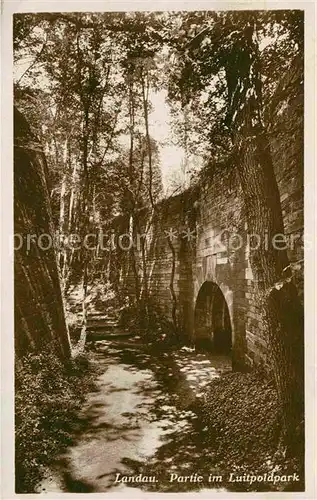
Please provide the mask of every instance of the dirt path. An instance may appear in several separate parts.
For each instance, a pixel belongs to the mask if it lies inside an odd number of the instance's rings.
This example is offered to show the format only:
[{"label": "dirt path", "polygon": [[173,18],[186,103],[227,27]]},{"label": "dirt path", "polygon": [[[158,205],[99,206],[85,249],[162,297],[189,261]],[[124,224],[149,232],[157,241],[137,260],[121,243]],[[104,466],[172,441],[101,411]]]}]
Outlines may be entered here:
[{"label": "dirt path", "polygon": [[[204,432],[197,415],[191,406],[196,397],[202,397],[206,385],[223,371],[230,370],[230,361],[223,357],[208,358],[202,354],[195,354],[185,349],[172,354],[165,354],[156,358],[138,350],[126,349],[122,352],[113,348],[108,341],[102,341],[95,344],[94,359],[101,371],[96,381],[96,391],[88,394],[80,415],[79,427],[74,430],[74,442],[57,461],[52,476],[40,484],[37,492],[97,492],[130,490],[139,491],[183,491],[209,488],[214,485],[170,482],[171,474],[185,475],[198,472],[207,476],[211,471],[206,469],[206,451],[204,447]],[[139,476],[144,482],[122,483],[123,476],[134,477]]]}]

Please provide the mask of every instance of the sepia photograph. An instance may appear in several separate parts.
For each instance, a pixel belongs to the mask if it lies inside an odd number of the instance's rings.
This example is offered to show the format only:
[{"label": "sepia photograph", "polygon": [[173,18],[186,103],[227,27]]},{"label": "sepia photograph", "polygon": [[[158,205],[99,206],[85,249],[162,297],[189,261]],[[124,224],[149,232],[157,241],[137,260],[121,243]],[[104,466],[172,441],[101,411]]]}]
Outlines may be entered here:
[{"label": "sepia photograph", "polygon": [[103,11],[70,11],[58,3],[59,11],[15,12],[12,17],[13,73],[14,316],[14,472],[15,494],[102,493],[106,499],[117,492],[128,495],[168,493],[219,494],[305,492],[305,359],[304,306],[304,256],[310,244],[304,232],[304,58],[305,11],[298,8],[198,9],[150,10],[107,10],[107,1]]}]

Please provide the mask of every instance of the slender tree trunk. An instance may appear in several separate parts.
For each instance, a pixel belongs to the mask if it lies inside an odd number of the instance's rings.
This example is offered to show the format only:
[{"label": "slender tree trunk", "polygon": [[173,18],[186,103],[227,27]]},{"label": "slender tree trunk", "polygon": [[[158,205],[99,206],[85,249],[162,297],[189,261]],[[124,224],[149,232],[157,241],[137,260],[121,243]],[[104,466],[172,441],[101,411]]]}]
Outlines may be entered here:
[{"label": "slender tree trunk", "polygon": [[[134,93],[133,76],[129,82],[129,109],[130,131],[129,167],[128,173],[129,177],[129,187],[128,200],[130,213],[129,226],[130,241],[133,241],[135,234],[136,225],[135,220],[136,215],[135,212],[135,201],[134,187],[135,183],[134,174],[134,145],[135,123],[135,102]],[[135,292],[136,302],[139,303],[140,293],[140,286],[136,258],[133,244],[132,243],[129,253],[129,263],[133,272],[135,283]]]},{"label": "slender tree trunk", "polygon": [[[82,233],[83,239],[88,234],[89,228],[89,195],[90,191],[89,186],[88,157],[88,145],[89,123],[89,106],[87,103],[84,107],[83,138],[83,171],[82,184],[83,188],[82,203],[82,211],[81,211],[83,220],[82,229]],[[83,245],[81,250],[82,254],[83,270],[82,292],[83,290],[82,303],[82,317],[81,332],[78,347],[79,351],[84,350],[86,339],[87,317],[87,295],[89,274],[88,269],[89,256],[88,249]]]},{"label": "slender tree trunk", "polygon": [[74,164],[72,173],[71,188],[68,218],[68,230],[69,234],[71,231],[71,227],[72,223],[75,200],[76,192],[75,194],[76,187],[77,167],[77,161],[75,161]]},{"label": "slender tree trunk", "polygon": [[[65,205],[66,193],[66,189],[67,175],[70,170],[71,162],[71,157],[70,142],[69,138],[66,138],[64,146],[63,157],[64,171],[65,173],[63,179],[62,187],[63,197],[61,194],[61,199],[64,198],[63,205],[60,211],[60,230],[62,235],[70,234],[69,215],[66,221],[66,209]],[[68,261],[68,251],[67,247],[63,244],[62,251],[62,261],[61,270],[62,288],[64,299],[65,300],[65,296],[67,285],[67,279],[69,275],[69,267],[70,265]]]},{"label": "slender tree trunk", "polygon": [[172,267],[170,279],[170,285],[169,285],[172,301],[172,318],[175,329],[177,329],[177,314],[176,316],[177,308],[177,299],[174,287],[174,283],[176,266],[176,254],[175,249],[171,240],[168,236],[167,241],[169,246],[172,254]]},{"label": "slender tree trunk", "polygon": [[63,243],[65,223],[65,207],[66,187],[66,183],[67,177],[66,172],[63,175],[61,184],[60,201],[59,225],[59,241],[61,245],[58,252],[58,263],[61,274],[63,274],[64,260],[64,243]]},{"label": "slender tree trunk", "polygon": [[148,74],[146,74],[145,77],[142,74],[142,88],[143,104],[144,112],[145,128],[147,144],[148,153],[149,169],[149,184],[148,189],[150,201],[152,208],[154,207],[153,193],[152,191],[153,179],[152,156],[152,152],[150,135],[149,130],[148,110],[149,88],[149,83]]},{"label": "slender tree trunk", "polygon": [[82,288],[83,293],[82,300],[82,318],[80,338],[78,344],[78,349],[79,351],[83,351],[85,347],[86,340],[87,334],[87,318],[88,312],[87,301],[88,279],[88,265],[87,261],[85,261]]},{"label": "slender tree trunk", "polygon": [[[147,235],[152,223],[155,211],[155,204],[153,196],[153,177],[152,154],[151,137],[150,139],[149,122],[149,76],[147,71],[145,75],[141,74],[142,90],[143,106],[145,126],[145,132],[147,144],[149,171],[149,180],[148,191],[152,212],[146,227],[145,235]],[[149,320],[149,291],[147,271],[147,243],[146,239],[142,238],[141,244],[143,275],[143,294],[147,319]]]},{"label": "slender tree trunk", "polygon": [[[65,141],[62,161],[63,163],[63,175],[61,183],[60,200],[59,225],[59,234],[60,242],[62,243],[61,247],[58,252],[58,264],[62,275],[63,274],[64,258],[64,253],[65,253],[63,244],[63,240],[65,232],[65,206],[67,183],[67,138]],[[56,160],[58,163],[58,149],[55,141],[55,146]]]},{"label": "slender tree trunk", "polygon": [[[69,205],[68,209],[67,226],[67,233],[69,236],[72,232],[72,226],[74,214],[74,209],[76,202],[76,197],[75,186],[77,171],[77,164],[75,160],[72,173],[71,186]],[[71,272],[71,268],[75,251],[74,247],[67,251],[64,247],[63,261],[62,274],[62,280],[64,295],[66,296],[67,291],[69,283]],[[68,171],[71,167],[71,156],[70,149],[69,147],[68,160]],[[65,223],[66,226],[66,220]]]},{"label": "slender tree trunk", "polygon": [[141,249],[142,267],[143,274],[142,279],[142,287],[141,296],[144,302],[146,316],[147,322],[149,319],[149,307],[148,309],[149,303],[148,305],[149,300],[148,283],[147,268],[147,264],[146,239],[142,237],[143,238],[140,238]]},{"label": "slender tree trunk", "polygon": [[[130,251],[129,250],[130,256],[130,263],[134,277],[135,285],[135,293],[136,301],[138,304],[140,297],[140,285],[139,274],[138,272],[136,258],[134,250],[134,245],[132,245]],[[129,231],[130,241],[133,241],[135,234],[135,222],[134,217],[131,213],[129,223]]]}]

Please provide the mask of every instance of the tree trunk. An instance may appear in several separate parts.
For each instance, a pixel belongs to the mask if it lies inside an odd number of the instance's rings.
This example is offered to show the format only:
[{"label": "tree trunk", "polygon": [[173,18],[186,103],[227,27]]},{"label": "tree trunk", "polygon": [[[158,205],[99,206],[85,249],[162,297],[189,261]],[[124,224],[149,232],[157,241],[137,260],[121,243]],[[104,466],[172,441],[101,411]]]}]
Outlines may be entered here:
[{"label": "tree trunk", "polygon": [[72,177],[71,191],[70,198],[69,206],[68,221],[68,231],[70,234],[71,230],[71,227],[73,218],[73,214],[75,202],[75,188],[77,172],[77,161],[75,160],[73,168]]},{"label": "tree trunk", "polygon": [[87,260],[84,265],[83,287],[82,308],[82,318],[80,338],[78,344],[77,348],[79,352],[83,351],[85,347],[86,340],[87,334],[87,315],[88,311],[87,302],[88,277],[88,269]]},{"label": "tree trunk", "polygon": [[[130,128],[129,132],[130,138],[129,157],[128,174],[129,178],[128,201],[130,213],[129,224],[129,231],[130,241],[133,241],[135,234],[136,226],[135,199],[134,186],[135,182],[134,175],[134,151],[135,117],[135,105],[134,88],[133,75],[129,81],[129,122]],[[135,252],[134,247],[132,243],[129,253],[129,267],[131,266],[133,272],[135,283],[135,292],[136,302],[139,303],[140,293],[140,285]]]},{"label": "tree trunk", "polygon": [[64,235],[65,215],[65,208],[66,186],[66,177],[67,179],[66,172],[65,172],[63,176],[61,184],[60,201],[59,225],[59,242],[61,246],[62,247],[58,249],[58,263],[61,274],[62,276],[63,274],[64,260],[63,255],[64,257],[64,248],[63,239]]},{"label": "tree trunk", "polygon": [[[64,232],[65,234],[65,201],[66,197],[67,177],[67,140],[66,138],[64,146],[62,163],[63,167],[63,175],[61,183],[60,202],[59,225],[59,234],[60,242],[63,242]],[[65,251],[62,243],[62,247],[58,253],[58,263],[63,276],[64,258]],[[57,162],[58,160],[58,149],[55,141],[56,157]]]},{"label": "tree trunk", "polygon": [[177,332],[177,298],[174,287],[174,282],[176,266],[176,252],[170,237],[167,237],[167,242],[171,251],[172,257],[172,266],[170,280],[170,285],[169,285],[172,301],[172,318],[174,327]]},{"label": "tree trunk", "polygon": [[[143,106],[145,126],[145,132],[147,145],[149,172],[149,181],[148,190],[151,207],[151,215],[146,226],[145,235],[147,235],[152,223],[155,211],[155,204],[153,196],[153,177],[152,154],[151,138],[149,128],[149,76],[147,71],[145,75],[141,74],[142,92]],[[148,285],[147,262],[147,243],[146,239],[142,238],[141,244],[143,275],[143,290],[142,294],[144,299],[146,317],[149,322],[149,289]]]},{"label": "tree trunk", "polygon": [[271,360],[282,414],[284,436],[284,441],[289,452],[297,454],[304,442],[303,438],[304,394],[304,349],[303,310],[291,275],[285,275],[289,266],[279,191],[275,175],[269,143],[263,120],[261,61],[256,23],[252,12],[243,32],[244,44],[238,43],[233,49],[238,60],[244,61],[243,65],[229,63],[226,68],[228,96],[227,121],[231,125],[232,138],[237,154],[237,167],[243,192],[249,236],[253,235],[260,244],[254,245],[254,239],[250,248],[250,263],[256,282],[259,303],[265,315]]},{"label": "tree trunk", "polygon": [[[136,301],[138,304],[140,297],[140,289],[139,276],[137,266],[136,258],[134,249],[134,245],[132,245],[130,250],[129,251],[129,263],[132,268],[135,284],[135,295]],[[135,225],[134,216],[130,214],[129,227],[129,231],[130,241],[134,241],[133,240],[135,233]],[[128,270],[128,275],[129,273],[129,268]]]},{"label": "tree trunk", "polygon": [[[83,149],[82,158],[83,163],[82,180],[82,208],[81,212],[83,221],[82,226],[82,237],[85,238],[89,231],[89,211],[90,205],[89,200],[90,188],[88,166],[88,161],[89,117],[89,105],[85,103],[84,108],[83,133],[82,140]],[[82,310],[82,321],[80,338],[77,347],[78,351],[83,351],[85,346],[86,338],[87,314],[87,294],[89,274],[88,273],[88,265],[90,257],[87,249],[83,244],[81,251],[83,266],[83,287]]]},{"label": "tree trunk", "polygon": [[281,405],[285,436],[285,441],[290,452],[294,452],[300,440],[304,410],[304,354],[303,311],[294,285],[290,277],[286,277],[284,271],[289,263],[285,245],[277,244],[273,245],[275,235],[284,235],[283,221],[278,187],[273,168],[269,144],[263,129],[260,134],[253,131],[246,137],[240,138],[238,168],[245,204],[249,235],[257,235],[261,242],[257,249],[250,249],[250,262],[257,284],[259,300],[264,307],[267,324],[270,352],[276,385]]},{"label": "tree trunk", "polygon": [[149,197],[152,208],[154,208],[154,203],[152,189],[153,180],[152,157],[152,152],[150,135],[149,131],[148,110],[149,88],[149,81],[148,74],[146,74],[146,83],[144,76],[141,77],[142,89],[143,104],[144,112],[145,128],[147,144],[148,153],[149,171],[149,185],[148,187]]}]

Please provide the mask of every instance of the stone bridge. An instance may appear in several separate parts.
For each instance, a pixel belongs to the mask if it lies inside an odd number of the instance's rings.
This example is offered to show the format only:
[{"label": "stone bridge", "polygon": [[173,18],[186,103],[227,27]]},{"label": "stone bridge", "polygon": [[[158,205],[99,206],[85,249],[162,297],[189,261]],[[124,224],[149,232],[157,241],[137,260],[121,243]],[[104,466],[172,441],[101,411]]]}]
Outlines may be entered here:
[{"label": "stone bridge", "polygon": [[[151,296],[170,320],[176,319],[177,325],[187,338],[198,347],[214,349],[218,352],[232,352],[233,366],[262,365],[267,368],[269,364],[264,320],[261,308],[255,298],[255,283],[249,260],[249,244],[241,194],[238,181],[219,170],[203,185],[163,201],[159,206],[151,227],[147,234],[148,258],[147,272]],[[289,257],[292,262],[303,257],[302,239],[303,225],[303,179],[302,160],[294,155],[292,161],[273,142],[273,151],[283,213],[285,232],[289,239]],[[133,278],[128,271],[129,293],[133,290]],[[139,269],[142,276],[142,264],[140,254],[138,260]],[[144,231],[145,225],[144,221],[139,224]],[[127,228],[121,227],[121,232],[126,232]]]}]

